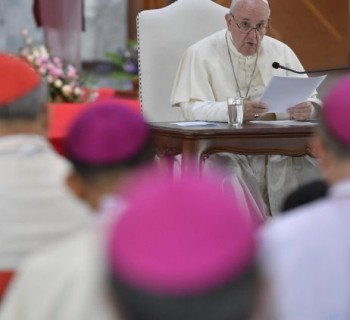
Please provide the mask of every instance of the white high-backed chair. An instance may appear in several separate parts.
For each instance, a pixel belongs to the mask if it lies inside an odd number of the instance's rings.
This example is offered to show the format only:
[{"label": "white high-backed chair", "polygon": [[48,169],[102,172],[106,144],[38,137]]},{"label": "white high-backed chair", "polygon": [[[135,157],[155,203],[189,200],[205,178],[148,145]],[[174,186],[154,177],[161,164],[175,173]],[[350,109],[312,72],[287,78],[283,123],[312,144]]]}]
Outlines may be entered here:
[{"label": "white high-backed chair", "polygon": [[139,56],[140,92],[141,109],[144,116],[149,122],[174,121],[183,120],[179,107],[171,107],[170,102],[172,87],[176,72],[181,58],[184,52],[190,45],[207,36],[226,27],[224,15],[230,10],[210,0],[179,0],[168,6],[160,9],[142,11],[137,18],[137,33]]}]

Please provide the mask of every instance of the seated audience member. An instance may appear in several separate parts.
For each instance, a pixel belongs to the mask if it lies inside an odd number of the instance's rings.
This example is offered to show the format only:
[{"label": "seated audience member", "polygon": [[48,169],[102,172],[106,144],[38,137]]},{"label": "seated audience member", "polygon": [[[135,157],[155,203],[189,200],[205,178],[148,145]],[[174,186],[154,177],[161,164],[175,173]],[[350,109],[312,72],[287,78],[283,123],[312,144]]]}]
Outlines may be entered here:
[{"label": "seated audience member", "polygon": [[323,197],[327,195],[328,186],[326,182],[322,180],[316,180],[300,187],[294,191],[289,195],[287,197],[284,201],[282,207],[281,212],[285,212],[297,207],[308,203],[314,201]]},{"label": "seated audience member", "polygon": [[157,319],[168,320],[189,319],[194,320],[249,319],[253,312],[256,277],[254,258],[256,245],[255,240],[255,232],[256,228],[238,202],[229,194],[222,192],[219,184],[215,180],[187,175],[175,181],[166,177],[139,181],[129,197],[129,205],[114,225],[109,230],[107,241],[107,258],[110,274],[107,280],[116,309],[124,320],[152,320]]},{"label": "seated audience member", "polygon": [[48,96],[48,88],[39,75],[26,63],[16,56],[4,53],[0,53],[0,189],[0,270],[16,270],[25,256],[63,237],[77,231],[87,224],[91,217],[89,209],[72,196],[66,185],[65,181],[70,169],[69,163],[55,152],[47,139],[49,117],[47,104]]},{"label": "seated audience member", "polygon": [[[184,119],[191,121],[198,120],[227,122],[227,97],[235,97],[244,99],[244,121],[261,119],[267,116],[269,106],[262,102],[261,98],[272,76],[293,77],[298,75],[285,70],[272,68],[272,63],[276,61],[295,70],[303,70],[302,65],[292,49],[285,44],[267,35],[270,18],[270,8],[267,0],[232,0],[230,8],[225,16],[227,28],[211,35],[190,46],[184,54],[179,66],[175,80],[171,98],[171,105],[181,108]],[[238,174],[251,190],[262,211],[264,211],[264,200],[272,215],[280,211],[281,201],[293,189],[318,177],[319,171],[315,160],[310,157],[291,157],[276,155],[271,156],[263,155],[240,155],[220,152],[209,156],[206,162],[209,166],[213,163],[225,167],[228,173]],[[292,119],[303,120],[318,116],[320,101],[315,93],[306,101],[288,108],[285,113],[275,115],[269,114],[280,119]]]},{"label": "seated audience member", "polygon": [[329,188],[326,197],[317,201],[293,210],[287,216],[279,217],[263,228],[261,235],[261,261],[262,271],[266,284],[266,291],[262,295],[266,300],[265,308],[266,312],[264,319],[297,320],[350,319],[350,238],[349,233],[350,223],[350,134],[348,120],[350,116],[350,76],[338,82],[325,98],[321,121],[315,141],[316,154],[320,161],[320,166]]},{"label": "seated audience member", "polygon": [[0,320],[18,320],[75,320],[79,319],[90,320],[111,320],[116,318],[112,316],[104,295],[103,260],[100,256],[100,235],[108,223],[110,210],[114,213],[124,207],[124,201],[121,196],[115,196],[126,177],[138,168],[151,163],[154,157],[150,128],[140,115],[136,112],[114,100],[104,100],[104,101],[92,103],[88,109],[78,116],[68,133],[65,151],[68,157],[73,163],[74,171],[67,181],[77,196],[85,201],[96,213],[99,217],[97,221],[79,233],[67,239],[28,259],[19,270],[17,275],[4,300],[0,309]]},{"label": "seated audience member", "polygon": [[65,155],[72,162],[74,169],[68,180],[68,184],[77,196],[90,205],[95,211],[99,209],[105,200],[108,204],[109,195],[113,194],[126,177],[137,168],[152,161],[155,155],[150,129],[141,116],[125,104],[112,100],[106,100],[91,104],[90,110],[83,113],[75,122],[70,129],[65,144]]}]

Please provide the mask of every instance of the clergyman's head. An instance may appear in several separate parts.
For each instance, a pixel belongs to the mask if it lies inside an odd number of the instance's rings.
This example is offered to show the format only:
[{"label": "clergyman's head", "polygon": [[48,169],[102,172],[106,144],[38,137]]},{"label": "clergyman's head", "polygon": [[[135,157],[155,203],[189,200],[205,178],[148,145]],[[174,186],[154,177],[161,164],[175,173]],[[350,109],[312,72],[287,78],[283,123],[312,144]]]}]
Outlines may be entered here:
[{"label": "clergyman's head", "polygon": [[176,179],[151,172],[148,177],[138,180],[134,187],[129,189],[128,206],[110,229],[107,239],[107,254],[110,273],[109,282],[112,294],[126,320],[137,319],[150,320],[155,319],[170,320],[183,319],[200,320],[247,319],[253,307],[255,290],[256,276],[254,263],[256,244],[255,224],[249,218],[248,212],[232,194],[224,191],[219,181],[214,177],[200,177],[194,174],[188,174]]},{"label": "clergyman's head", "polygon": [[28,133],[36,131],[46,133],[48,124],[46,103],[48,98],[48,88],[46,83],[44,83],[40,76],[35,70],[19,57],[6,53],[0,52],[0,72],[1,76],[0,81],[0,118],[2,133],[6,131],[15,133],[16,131],[25,133],[28,129]]},{"label": "clergyman's head", "polygon": [[347,76],[339,81],[335,85],[324,98],[324,104],[321,113],[321,122],[317,132],[316,138],[313,140],[314,144],[314,149],[324,175],[327,181],[331,184],[341,179],[344,179],[350,176],[350,133],[348,120],[350,117],[350,97],[349,93],[350,87],[350,77]]},{"label": "clergyman's head", "polygon": [[228,30],[231,34],[233,43],[238,51],[245,56],[250,56],[256,53],[260,45],[261,41],[266,33],[268,27],[270,15],[270,9],[267,0],[233,0],[230,8],[230,12],[225,17]]},{"label": "clergyman's head", "polygon": [[68,184],[77,196],[87,202],[95,209],[99,208],[100,195],[112,193],[118,186],[130,173],[144,165],[151,163],[154,157],[154,151],[150,127],[146,122],[143,117],[124,103],[116,99],[96,101],[87,105],[87,109],[75,119],[68,132],[65,142],[65,155],[72,162],[74,170],[68,179]]}]

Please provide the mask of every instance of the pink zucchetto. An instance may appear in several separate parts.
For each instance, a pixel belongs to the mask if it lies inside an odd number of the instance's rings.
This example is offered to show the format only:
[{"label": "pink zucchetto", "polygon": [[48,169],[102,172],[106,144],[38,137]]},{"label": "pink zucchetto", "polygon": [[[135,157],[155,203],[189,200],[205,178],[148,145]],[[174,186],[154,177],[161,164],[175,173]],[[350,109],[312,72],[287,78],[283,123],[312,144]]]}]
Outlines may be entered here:
[{"label": "pink zucchetto", "polygon": [[324,100],[324,105],[322,110],[323,116],[323,120],[325,125],[330,131],[336,139],[350,147],[350,129],[349,125],[350,113],[350,77],[347,77],[340,80],[331,90],[326,96]]},{"label": "pink zucchetto", "polygon": [[255,228],[242,211],[239,205],[232,195],[223,193],[220,185],[216,180],[190,175],[175,179],[169,177],[152,175],[151,178],[138,182],[129,199],[130,205],[111,228],[107,243],[107,254],[112,276],[125,284],[146,292],[165,295],[189,295],[203,293],[234,280],[244,273],[252,265],[255,254]]},{"label": "pink zucchetto", "polygon": [[68,132],[65,144],[65,151],[67,158],[73,161],[88,165],[111,165],[124,162],[136,156],[144,147],[147,142],[150,138],[150,131],[149,127],[140,114],[133,110],[128,106],[116,100],[111,99],[89,104],[87,110],[78,116],[72,124]]},{"label": "pink zucchetto", "polygon": [[16,56],[10,54],[4,53],[0,53],[0,105],[5,105],[13,102],[24,97],[37,87],[40,85],[41,79],[38,73],[27,63],[20,58]]}]

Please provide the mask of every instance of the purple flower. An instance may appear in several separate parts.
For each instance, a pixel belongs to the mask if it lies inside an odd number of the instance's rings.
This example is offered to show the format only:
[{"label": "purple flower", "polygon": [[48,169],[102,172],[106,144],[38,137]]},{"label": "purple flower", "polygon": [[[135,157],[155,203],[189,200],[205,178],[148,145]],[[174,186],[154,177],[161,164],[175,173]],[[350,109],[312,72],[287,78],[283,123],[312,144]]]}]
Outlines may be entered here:
[{"label": "purple flower", "polygon": [[123,65],[123,70],[128,73],[133,74],[137,74],[138,72],[138,68],[137,63],[135,63],[131,60],[126,61]]}]

